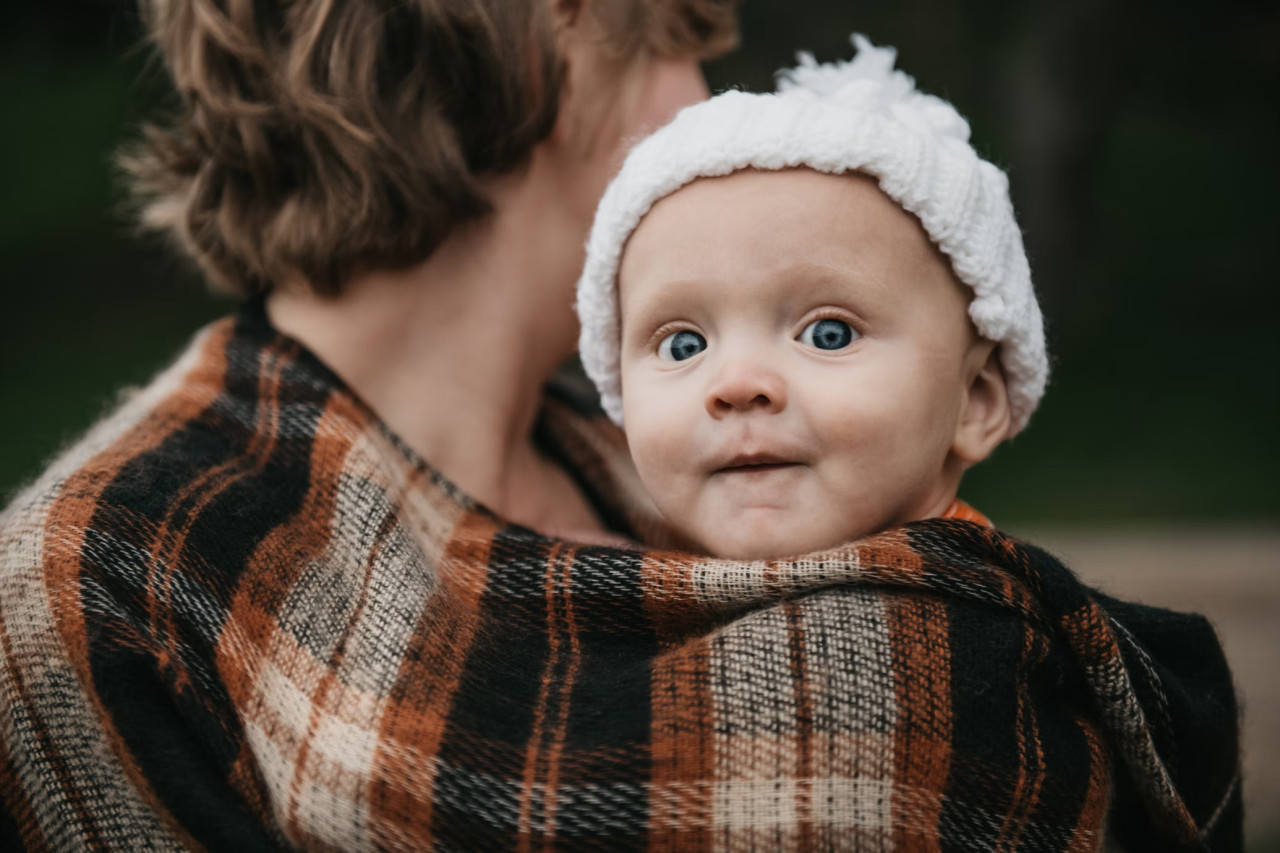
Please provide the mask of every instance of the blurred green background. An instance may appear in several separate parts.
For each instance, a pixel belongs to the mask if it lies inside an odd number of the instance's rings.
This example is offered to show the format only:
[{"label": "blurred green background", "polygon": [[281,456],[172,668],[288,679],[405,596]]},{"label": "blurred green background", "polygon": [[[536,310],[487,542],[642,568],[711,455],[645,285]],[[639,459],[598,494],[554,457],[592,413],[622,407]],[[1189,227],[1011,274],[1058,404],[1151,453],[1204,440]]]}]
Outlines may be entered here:
[{"label": "blurred green background", "polygon": [[[742,11],[743,48],[707,68],[713,87],[771,88],[773,72],[803,47],[824,60],[849,57],[848,33],[856,30],[899,49],[900,64],[927,90],[951,99],[971,120],[978,150],[1008,170],[1048,323],[1054,369],[1049,392],[1027,432],[969,475],[963,494],[1005,524],[1260,521],[1280,520],[1280,344],[1275,242],[1280,223],[1280,7],[1273,3],[1206,4],[1087,0],[859,3],[812,0],[747,0]],[[233,307],[206,294],[197,275],[161,243],[134,237],[111,164],[112,152],[167,101],[162,69],[140,45],[136,13],[128,2],[79,0],[44,3],[11,0],[0,45],[4,132],[0,134],[0,256],[3,260],[0,499],[9,495],[110,405],[121,386],[141,383],[171,358],[196,327]]]}]

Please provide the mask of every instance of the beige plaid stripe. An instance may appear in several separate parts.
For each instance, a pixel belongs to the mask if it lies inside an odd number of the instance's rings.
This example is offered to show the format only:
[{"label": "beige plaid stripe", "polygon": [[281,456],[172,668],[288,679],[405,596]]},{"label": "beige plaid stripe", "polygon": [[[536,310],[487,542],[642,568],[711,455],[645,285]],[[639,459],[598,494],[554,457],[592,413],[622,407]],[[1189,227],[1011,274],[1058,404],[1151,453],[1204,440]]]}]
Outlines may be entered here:
[{"label": "beige plaid stripe", "polygon": [[[893,734],[897,721],[893,662],[882,597],[870,591],[839,591],[806,597],[795,604],[808,663],[803,684],[795,684],[794,640],[783,608],[769,608],[738,619],[712,637],[710,682],[714,699],[715,777],[713,808],[716,841],[726,849],[796,849],[857,838],[860,844],[887,844],[892,821]],[[804,691],[808,716],[798,713],[798,691]]]}]

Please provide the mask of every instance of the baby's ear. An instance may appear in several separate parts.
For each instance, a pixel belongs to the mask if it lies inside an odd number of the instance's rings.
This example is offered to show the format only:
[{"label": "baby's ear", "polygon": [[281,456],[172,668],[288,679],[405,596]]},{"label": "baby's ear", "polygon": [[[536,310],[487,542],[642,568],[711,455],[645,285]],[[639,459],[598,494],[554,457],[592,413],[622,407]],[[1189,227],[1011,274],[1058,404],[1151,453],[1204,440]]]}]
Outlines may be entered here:
[{"label": "baby's ear", "polygon": [[1000,363],[998,345],[989,341],[978,341],[968,353],[966,374],[968,381],[951,451],[966,467],[982,461],[1008,436],[1011,420],[1007,383]]}]

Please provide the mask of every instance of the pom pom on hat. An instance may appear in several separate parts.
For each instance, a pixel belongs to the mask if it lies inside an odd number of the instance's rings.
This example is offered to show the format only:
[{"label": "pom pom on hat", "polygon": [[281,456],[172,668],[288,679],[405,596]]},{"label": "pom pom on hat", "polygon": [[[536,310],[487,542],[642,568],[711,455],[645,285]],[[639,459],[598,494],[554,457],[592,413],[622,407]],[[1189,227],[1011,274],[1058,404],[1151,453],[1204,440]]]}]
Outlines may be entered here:
[{"label": "pom pom on hat", "polygon": [[591,233],[576,303],[581,322],[580,353],[585,370],[598,387],[604,409],[615,422],[622,425],[617,277],[623,249],[633,231],[654,203],[700,177],[724,176],[745,168],[772,170],[805,167],[828,173],[862,172],[876,178],[882,191],[918,218],[930,238],[949,258],[956,276],[973,291],[968,313],[980,335],[1000,344],[1000,358],[1009,388],[1013,435],[1023,429],[1042,396],[1049,372],[1042,317],[1031,282],[1029,266],[1003,171],[978,156],[969,143],[969,124],[948,102],[916,90],[913,78],[894,68],[897,53],[854,35],[856,54],[851,61],[821,64],[803,53],[796,68],[779,72],[776,94],[724,93],[682,110],[672,122],[637,144],[602,198]]}]

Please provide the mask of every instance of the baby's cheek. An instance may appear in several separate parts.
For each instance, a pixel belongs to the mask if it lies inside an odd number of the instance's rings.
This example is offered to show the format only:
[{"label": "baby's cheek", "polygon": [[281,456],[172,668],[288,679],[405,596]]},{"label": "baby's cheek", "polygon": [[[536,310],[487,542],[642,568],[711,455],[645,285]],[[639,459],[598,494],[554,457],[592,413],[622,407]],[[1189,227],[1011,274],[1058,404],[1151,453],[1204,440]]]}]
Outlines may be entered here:
[{"label": "baby's cheek", "polygon": [[693,462],[684,432],[679,426],[651,415],[635,419],[636,423],[627,422],[627,437],[632,456],[643,485],[656,505],[667,515],[688,500]]}]

